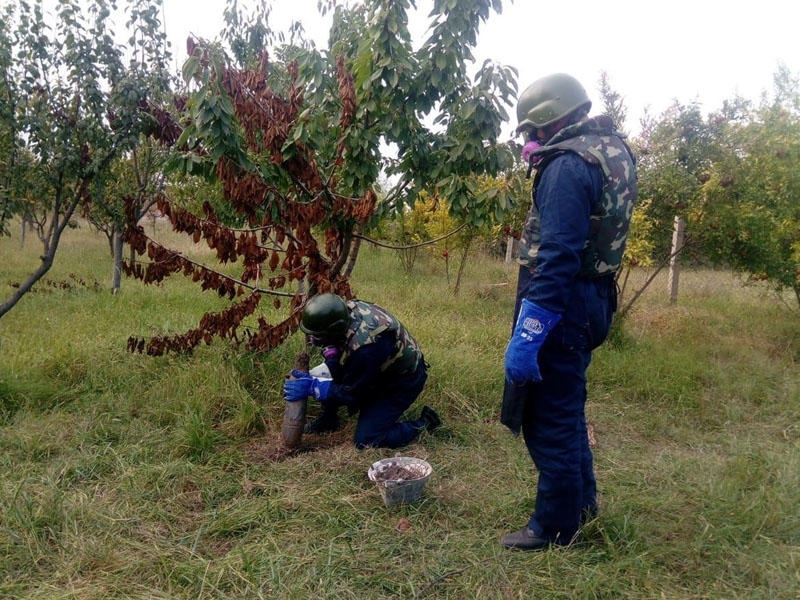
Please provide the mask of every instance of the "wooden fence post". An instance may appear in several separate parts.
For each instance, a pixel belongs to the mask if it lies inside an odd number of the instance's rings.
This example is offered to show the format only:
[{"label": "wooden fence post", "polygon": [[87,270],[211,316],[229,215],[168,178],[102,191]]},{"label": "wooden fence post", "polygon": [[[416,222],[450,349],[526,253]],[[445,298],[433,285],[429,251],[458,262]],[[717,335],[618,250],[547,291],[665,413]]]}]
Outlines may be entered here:
[{"label": "wooden fence post", "polygon": [[685,222],[681,216],[675,216],[671,250],[668,283],[670,303],[673,304],[677,303],[679,276],[679,271],[678,258],[684,243]]},{"label": "wooden fence post", "polygon": [[507,243],[505,259],[505,263],[511,263],[513,258],[514,240],[515,241],[513,236],[507,236]]}]

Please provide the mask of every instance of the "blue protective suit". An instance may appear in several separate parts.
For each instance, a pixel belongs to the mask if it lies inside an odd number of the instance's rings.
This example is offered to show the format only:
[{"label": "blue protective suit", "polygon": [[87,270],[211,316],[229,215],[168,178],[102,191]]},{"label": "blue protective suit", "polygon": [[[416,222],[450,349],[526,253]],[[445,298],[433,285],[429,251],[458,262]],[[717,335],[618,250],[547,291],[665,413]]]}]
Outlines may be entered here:
[{"label": "blue protective suit", "polygon": [[581,255],[589,235],[590,217],[601,200],[604,181],[602,169],[590,164],[574,153],[568,152],[552,158],[542,173],[535,191],[536,205],[541,223],[541,239],[533,272],[521,267],[520,296],[563,318],[549,334],[539,352],[538,361],[542,381],[526,385],[518,416],[526,446],[539,472],[535,510],[529,519],[529,526],[536,535],[560,543],[568,543],[578,529],[582,511],[595,512],[597,504],[595,478],[584,410],[586,399],[586,371],[591,361],[591,351],[606,339],[616,307],[616,284],[612,274],[591,278],[580,277]]},{"label": "blue protective suit", "polygon": [[393,332],[389,331],[377,335],[372,343],[360,347],[349,355],[343,363],[337,357],[325,361],[333,379],[323,410],[336,411],[341,406],[347,406],[350,411],[359,413],[354,439],[357,448],[374,447],[398,448],[407,444],[417,437],[424,427],[422,420],[398,421],[404,412],[410,407],[423,390],[427,377],[427,367],[424,359],[420,360],[415,370],[409,373],[398,373],[391,370],[381,372],[381,368],[396,352],[396,339]]}]

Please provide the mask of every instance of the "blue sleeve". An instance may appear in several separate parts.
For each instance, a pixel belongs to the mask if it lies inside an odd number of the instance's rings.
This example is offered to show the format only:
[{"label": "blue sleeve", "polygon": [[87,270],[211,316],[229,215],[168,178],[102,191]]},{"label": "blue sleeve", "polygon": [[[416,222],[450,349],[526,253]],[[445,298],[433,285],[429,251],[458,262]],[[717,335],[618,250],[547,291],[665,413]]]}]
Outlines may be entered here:
[{"label": "blue sleeve", "polygon": [[541,240],[536,259],[536,270],[525,298],[541,307],[556,314],[564,314],[570,292],[581,267],[581,254],[589,235],[591,210],[594,204],[601,199],[603,179],[600,168],[590,165],[574,153],[566,153],[552,160],[544,170],[535,192],[536,204],[539,212],[541,228]]},{"label": "blue sleeve", "polygon": [[355,405],[367,398],[374,385],[377,378],[380,374],[380,367],[395,353],[393,335],[381,335],[372,343],[361,347],[350,355],[345,364],[332,372],[334,379],[328,394],[328,400],[333,401],[338,405]]}]

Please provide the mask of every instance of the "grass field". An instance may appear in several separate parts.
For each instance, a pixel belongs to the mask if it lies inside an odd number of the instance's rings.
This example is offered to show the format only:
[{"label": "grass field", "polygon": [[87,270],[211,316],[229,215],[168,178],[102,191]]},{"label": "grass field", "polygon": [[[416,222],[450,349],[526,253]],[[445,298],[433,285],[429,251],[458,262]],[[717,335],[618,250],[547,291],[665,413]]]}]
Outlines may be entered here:
[{"label": "grass field", "polygon": [[[450,292],[442,258],[424,255],[409,276],[389,250],[364,247],[353,278],[354,292],[398,314],[420,342],[432,367],[427,388],[411,416],[426,402],[442,414],[445,426],[402,451],[430,461],[435,471],[420,504],[387,508],[365,474],[372,461],[395,454],[386,450],[357,451],[351,446],[352,418],[343,431],[327,436],[304,436],[304,451],[291,456],[280,450],[281,382],[302,342],[300,335],[266,356],[246,355],[218,342],[189,356],[147,357],[126,352],[127,337],[184,331],[221,302],[179,278],[154,288],[127,279],[116,297],[107,292],[112,269],[105,239],[83,228],[69,232],[52,271],[0,323],[0,598],[39,599],[464,598],[517,599],[798,599],[800,594],[800,317],[796,306],[721,271],[684,271],[677,305],[668,304],[665,275],[657,279],[595,355],[590,371],[588,414],[597,442],[594,452],[602,512],[587,526],[581,545],[532,554],[505,551],[497,541],[502,534],[525,524],[535,498],[535,474],[523,444],[498,423],[503,357],[513,303],[516,269],[494,258],[474,257],[457,297]],[[38,247],[17,237],[0,239],[0,295],[4,300],[36,263]],[[634,273],[633,290],[647,274]]]}]

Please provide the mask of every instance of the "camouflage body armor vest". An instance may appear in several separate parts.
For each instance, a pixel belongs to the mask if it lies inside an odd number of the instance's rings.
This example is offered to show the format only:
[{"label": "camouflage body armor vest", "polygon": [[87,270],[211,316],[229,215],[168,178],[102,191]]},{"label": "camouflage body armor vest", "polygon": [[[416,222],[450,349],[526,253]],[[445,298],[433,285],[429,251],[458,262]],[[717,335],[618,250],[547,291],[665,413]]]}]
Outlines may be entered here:
[{"label": "camouflage body armor vest", "polygon": [[395,353],[385,362],[381,366],[380,370],[384,373],[388,372],[400,375],[414,372],[422,359],[422,354],[416,341],[400,322],[393,316],[376,305],[358,300],[350,300],[346,302],[351,314],[351,323],[346,334],[346,342],[344,351],[339,364],[344,363],[350,355],[358,349],[372,343],[381,334],[387,331],[392,332],[395,340]]},{"label": "camouflage body armor vest", "polygon": [[[534,151],[531,156],[541,156],[533,182],[533,196],[544,171],[551,160],[566,152],[573,152],[589,164],[599,166],[602,170],[604,183],[600,202],[592,205],[589,235],[582,253],[582,261],[579,277],[590,278],[615,273],[620,267],[625,249],[632,211],[637,198],[638,191],[634,156],[618,132],[614,132],[612,120],[607,116],[600,116],[565,128],[559,132],[545,145]],[[540,240],[539,216],[534,202],[528,215],[520,242],[520,264],[535,266],[535,258]]]}]

